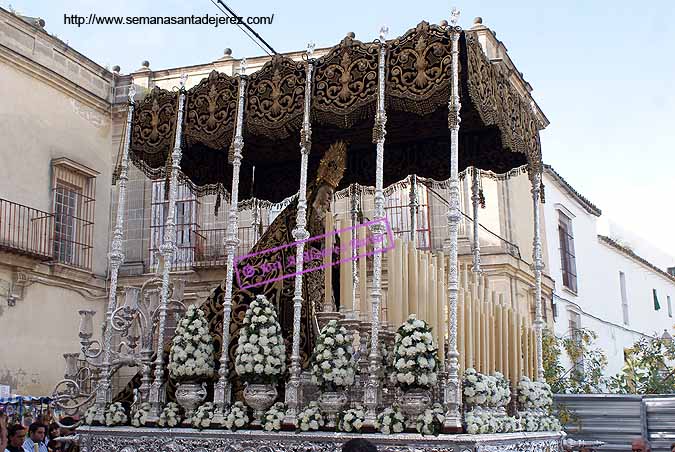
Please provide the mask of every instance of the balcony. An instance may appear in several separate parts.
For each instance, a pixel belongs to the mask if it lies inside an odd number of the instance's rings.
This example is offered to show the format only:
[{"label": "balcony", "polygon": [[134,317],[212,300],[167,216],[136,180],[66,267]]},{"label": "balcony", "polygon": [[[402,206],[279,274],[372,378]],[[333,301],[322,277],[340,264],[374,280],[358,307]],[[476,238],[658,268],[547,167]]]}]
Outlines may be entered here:
[{"label": "balcony", "polygon": [[23,255],[46,261],[52,260],[54,256],[54,218],[53,214],[3,199],[0,199],[0,250]]},{"label": "balcony", "polygon": [[18,254],[49,262],[56,262],[80,269],[91,269],[91,263],[92,247],[90,243],[93,239],[93,222],[86,221],[61,209],[58,214],[46,212],[4,199],[0,199],[0,250],[11,253]]},{"label": "balcony", "polygon": [[[224,242],[227,232],[227,228],[202,229],[195,224],[177,225],[176,256],[170,271],[187,271],[192,270],[225,267],[227,260],[227,255]],[[253,226],[238,227],[239,243],[235,255],[244,255],[250,252],[256,241]],[[159,258],[160,246],[152,246],[149,251],[151,258],[151,269],[156,270]],[[161,237],[161,232],[156,234]]]}]

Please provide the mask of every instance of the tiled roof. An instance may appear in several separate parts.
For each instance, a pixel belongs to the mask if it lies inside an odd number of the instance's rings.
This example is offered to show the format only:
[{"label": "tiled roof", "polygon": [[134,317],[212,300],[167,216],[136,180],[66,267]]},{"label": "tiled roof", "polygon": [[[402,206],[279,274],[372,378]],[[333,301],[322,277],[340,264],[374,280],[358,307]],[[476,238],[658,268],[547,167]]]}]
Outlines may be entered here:
[{"label": "tiled roof", "polygon": [[594,215],[599,217],[602,212],[598,207],[583,196],[578,192],[559,174],[553,169],[551,165],[546,165],[545,163],[544,168],[547,173],[557,181],[558,181],[563,188],[583,206],[586,211]]},{"label": "tiled roof", "polygon": [[632,250],[620,244],[614,240],[606,236],[602,235],[598,235],[599,240],[612,247],[626,255],[631,258],[637,261],[675,283],[675,277],[671,275],[645,259],[639,256]]}]

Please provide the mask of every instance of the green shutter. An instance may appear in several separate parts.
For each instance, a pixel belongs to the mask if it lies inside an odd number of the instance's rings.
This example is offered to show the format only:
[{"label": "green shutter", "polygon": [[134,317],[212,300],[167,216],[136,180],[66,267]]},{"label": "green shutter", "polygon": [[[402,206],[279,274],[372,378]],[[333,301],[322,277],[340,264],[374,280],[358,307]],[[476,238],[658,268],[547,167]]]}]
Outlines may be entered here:
[{"label": "green shutter", "polygon": [[656,310],[660,310],[660,306],[657,295],[656,289],[653,289],[653,293],[654,309]]}]

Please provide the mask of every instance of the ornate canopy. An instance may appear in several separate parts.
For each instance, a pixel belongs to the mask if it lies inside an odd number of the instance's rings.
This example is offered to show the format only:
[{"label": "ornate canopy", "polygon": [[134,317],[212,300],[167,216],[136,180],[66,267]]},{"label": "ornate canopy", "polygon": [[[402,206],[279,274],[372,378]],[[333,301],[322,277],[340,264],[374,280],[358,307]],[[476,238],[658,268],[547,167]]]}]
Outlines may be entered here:
[{"label": "ornate canopy", "polygon": [[[387,42],[385,96],[387,119],[384,172],[384,184],[388,185],[413,174],[442,181],[449,177],[450,133],[448,127],[448,104],[451,82],[451,45],[449,28],[422,22],[402,36]],[[529,105],[513,87],[503,69],[488,60],[472,32],[463,30],[460,39],[460,79],[461,119],[459,155],[460,171],[470,165],[501,174],[528,163],[530,172],[540,172],[542,168],[539,132],[540,126]],[[306,62],[297,62],[283,56],[274,56],[258,71],[247,77],[244,113],[244,145],[239,194],[242,201],[252,197],[277,202],[297,192],[300,178],[300,133],[305,95]],[[348,36],[321,58],[314,60],[311,99],[312,143],[308,170],[313,174],[321,157],[330,144],[342,139],[348,143],[347,171],[338,190],[352,183],[373,186],[375,175],[375,146],[372,139],[378,87],[378,44],[361,42]],[[187,92],[183,131],[183,158],[181,164],[183,175],[200,194],[230,188],[232,172],[229,156],[237,113],[238,79],[215,71]],[[135,108],[129,157],[150,177],[164,177],[174,140],[178,93],[155,88]]]}]

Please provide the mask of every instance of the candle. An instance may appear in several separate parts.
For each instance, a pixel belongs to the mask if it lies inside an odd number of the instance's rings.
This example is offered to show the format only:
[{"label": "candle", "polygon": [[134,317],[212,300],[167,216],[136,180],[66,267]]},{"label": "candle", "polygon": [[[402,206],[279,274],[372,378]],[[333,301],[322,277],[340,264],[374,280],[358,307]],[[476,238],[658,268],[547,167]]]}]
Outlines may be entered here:
[{"label": "candle", "polygon": [[358,260],[359,273],[360,295],[360,304],[362,312],[365,314],[364,318],[369,321],[372,317],[372,304],[367,293],[367,283],[368,279],[367,270],[367,257],[365,257],[366,251],[365,243],[366,243],[366,227],[358,227],[357,231],[355,235],[359,243],[365,244],[359,247],[358,248],[358,254],[364,256]]},{"label": "candle", "polygon": [[467,314],[466,318],[467,336],[467,365],[470,367],[475,367],[474,354],[474,342],[473,337],[476,326],[473,320],[473,300],[472,293],[465,289],[463,290],[466,295],[464,299],[466,304]]},{"label": "candle", "polygon": [[354,301],[352,297],[353,279],[351,268],[352,246],[351,247],[352,235],[352,229],[343,229],[347,222],[346,220],[341,223],[340,242],[340,260],[342,261],[340,274],[341,284],[340,297],[345,301],[341,301],[340,311],[349,316],[353,313],[354,307]]},{"label": "candle", "polygon": [[387,287],[385,309],[383,318],[389,326],[395,324],[395,319],[399,311],[397,306],[395,304],[395,299],[396,285],[394,281],[395,268],[394,247],[386,251],[387,271]]},{"label": "candle", "polygon": [[406,321],[410,313],[409,288],[409,272],[408,268],[409,264],[408,258],[409,254],[408,252],[407,243],[399,239],[401,266],[402,271],[401,275],[401,279],[402,321]]},{"label": "candle", "polygon": [[390,325],[396,330],[401,324],[401,312],[402,312],[400,304],[400,271],[399,252],[398,241],[394,241],[394,248],[388,252],[387,264],[388,266],[388,289],[390,296],[388,296],[388,313]]},{"label": "candle", "polygon": [[[333,215],[329,213],[325,219],[325,231],[326,235],[324,247],[325,252],[323,261],[324,265],[325,289],[325,295],[324,306],[327,307],[334,307],[332,297],[332,253],[331,251],[333,247],[334,237],[333,233],[334,227]],[[342,288],[341,284],[339,288]]]},{"label": "candle", "polygon": [[427,289],[428,285],[429,265],[427,253],[419,250],[418,255],[418,288],[417,292],[418,296],[418,318],[429,323],[428,308]]},{"label": "candle", "polygon": [[436,257],[430,254],[429,253],[428,258],[429,266],[428,264],[427,293],[427,314],[429,326],[432,328],[433,336],[437,344],[438,342],[438,330],[436,326],[437,325],[436,299],[436,292],[435,288],[436,284],[436,276],[435,272],[436,264]]},{"label": "candle", "polygon": [[510,370],[508,365],[509,361],[508,355],[509,351],[508,344],[508,314],[504,303],[503,294],[500,294],[501,318],[501,326],[500,330],[501,334],[501,345],[500,345],[502,360],[502,364],[501,371],[510,379]]},{"label": "candle", "polygon": [[[445,316],[447,303],[445,295],[446,291],[444,273],[445,264],[444,266],[445,259],[442,252],[438,254],[437,259],[438,264],[436,268],[437,278],[436,284],[437,300],[437,315],[438,345],[441,363],[445,363],[445,341],[447,326],[446,328]],[[462,322],[458,320],[458,327],[463,329],[462,326]]]},{"label": "candle", "polygon": [[418,279],[417,256],[417,251],[412,242],[408,242],[408,296],[409,314],[419,314],[417,288]]}]

